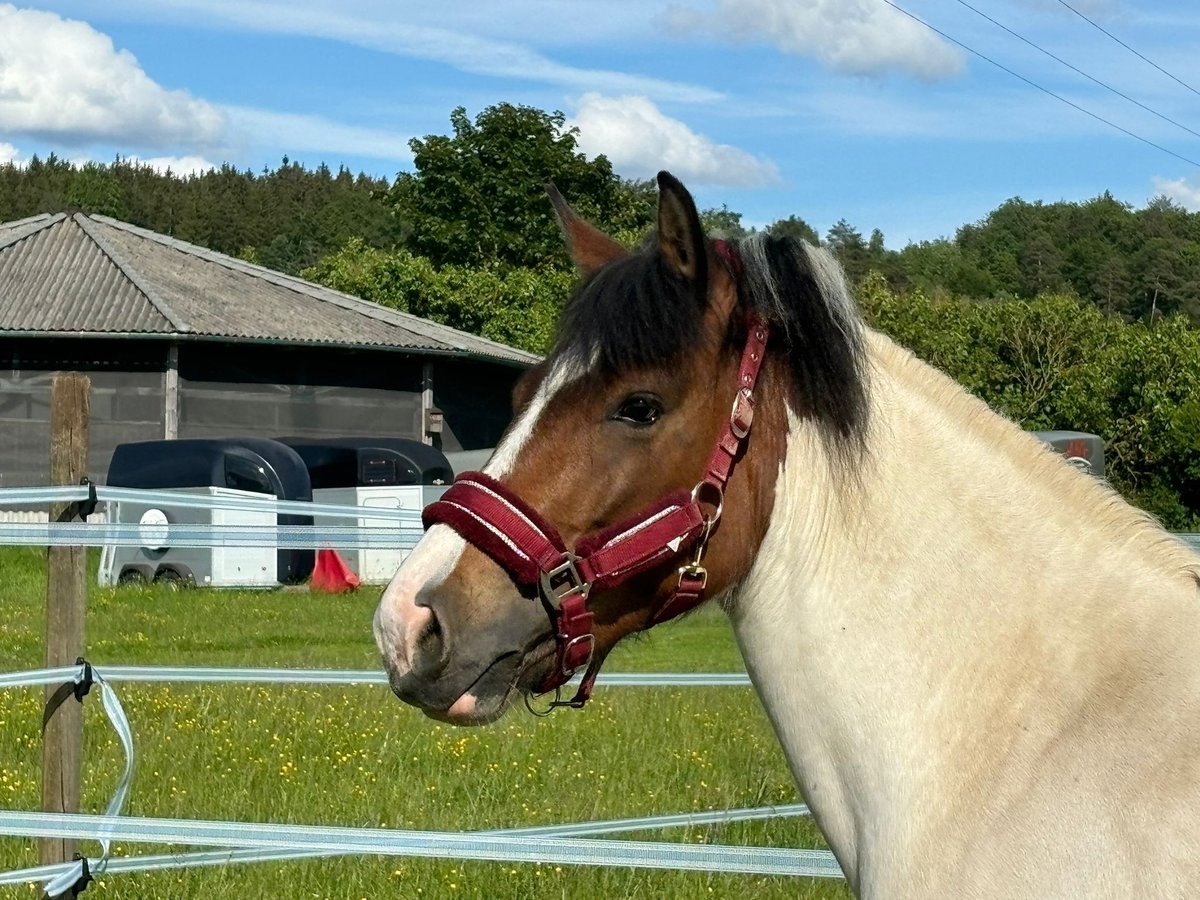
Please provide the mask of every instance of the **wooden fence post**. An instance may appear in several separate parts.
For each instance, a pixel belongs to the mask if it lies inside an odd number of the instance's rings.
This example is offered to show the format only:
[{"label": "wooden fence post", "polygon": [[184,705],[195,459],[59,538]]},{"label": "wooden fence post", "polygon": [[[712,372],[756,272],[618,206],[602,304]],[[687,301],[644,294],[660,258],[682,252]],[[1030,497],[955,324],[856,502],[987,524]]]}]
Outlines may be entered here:
[{"label": "wooden fence post", "polygon": [[[47,553],[46,636],[46,667],[71,666],[84,651],[84,622],[87,590],[86,575],[86,547],[49,547]],[[57,374],[53,380],[51,404],[50,481],[53,485],[79,484],[87,465],[90,378],[78,373]],[[47,724],[43,736],[42,810],[49,812],[79,812],[83,729],[82,704],[70,699],[60,705]],[[72,859],[78,844],[77,840],[42,838],[40,850],[41,863],[50,864]],[[75,515],[71,504],[54,504],[50,510],[51,521],[68,521]],[[48,702],[57,685],[49,685],[44,693]]]}]

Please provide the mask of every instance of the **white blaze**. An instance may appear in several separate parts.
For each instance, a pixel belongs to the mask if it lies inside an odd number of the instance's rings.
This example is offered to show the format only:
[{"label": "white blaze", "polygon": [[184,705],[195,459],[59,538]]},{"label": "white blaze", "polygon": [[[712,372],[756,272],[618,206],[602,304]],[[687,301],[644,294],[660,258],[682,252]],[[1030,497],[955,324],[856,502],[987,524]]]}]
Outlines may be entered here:
[{"label": "white blaze", "polygon": [[[417,605],[416,599],[423,589],[441,584],[456,567],[467,542],[447,525],[436,524],[424,535],[403,563],[383,594],[375,618],[374,627],[376,640],[389,670],[394,677],[404,676],[411,667],[413,645],[432,615],[428,608]],[[483,472],[495,478],[501,478],[508,474],[528,441],[546,405],[562,386],[582,374],[579,366],[560,360],[545,377],[533,399],[515,422],[485,467]]]}]

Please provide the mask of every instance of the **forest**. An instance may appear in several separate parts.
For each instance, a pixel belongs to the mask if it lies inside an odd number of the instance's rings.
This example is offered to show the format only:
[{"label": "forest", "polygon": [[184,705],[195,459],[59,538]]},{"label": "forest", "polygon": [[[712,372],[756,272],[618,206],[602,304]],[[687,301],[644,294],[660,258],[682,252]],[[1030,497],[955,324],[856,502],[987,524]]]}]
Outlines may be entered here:
[{"label": "forest", "polygon": [[[1137,210],[1106,193],[1083,203],[1009,199],[979,222],[963,224],[952,237],[889,249],[879,229],[864,233],[842,219],[821,236],[796,213],[767,226],[770,233],[793,235],[828,247],[841,260],[869,320],[1028,429],[1066,428],[1095,432],[1106,440],[1110,480],[1126,497],[1177,530],[1200,528],[1200,259],[1200,217],[1160,197]],[[71,208],[107,215],[526,349],[544,353],[552,340],[557,313],[575,280],[542,187],[551,179],[581,213],[632,246],[651,226],[656,198],[653,182],[622,179],[603,156],[587,159],[562,114],[502,102],[470,117],[462,107],[451,112],[449,133],[412,140],[413,168],[390,180],[319,166],[312,171],[285,158],[277,168],[254,173],[227,165],[198,174],[163,173],[129,160],[75,164],[54,156],[0,166],[0,222]],[[723,207],[701,213],[707,227],[730,238],[747,235],[740,213]]]}]

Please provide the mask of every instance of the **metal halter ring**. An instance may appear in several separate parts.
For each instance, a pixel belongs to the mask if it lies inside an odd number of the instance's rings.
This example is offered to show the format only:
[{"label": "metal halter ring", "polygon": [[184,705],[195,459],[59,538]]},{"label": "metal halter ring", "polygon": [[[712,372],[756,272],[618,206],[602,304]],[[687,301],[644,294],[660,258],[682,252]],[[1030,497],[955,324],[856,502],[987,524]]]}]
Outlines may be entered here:
[{"label": "metal halter ring", "polygon": [[541,718],[549,716],[555,709],[564,704],[561,700],[561,686],[554,688],[553,693],[554,697],[544,709],[535,708],[533,704],[536,699],[546,696],[546,694],[537,694],[530,692],[523,692],[524,703],[528,711],[535,716]]},{"label": "metal halter ring", "polygon": [[[723,512],[724,494],[721,487],[707,480],[702,480],[695,485],[691,492],[691,499],[697,503],[705,503],[714,507],[713,515],[705,517],[707,526],[710,530],[721,517]],[[710,493],[715,496],[715,500],[710,497],[705,499],[702,495],[707,487]]]}]

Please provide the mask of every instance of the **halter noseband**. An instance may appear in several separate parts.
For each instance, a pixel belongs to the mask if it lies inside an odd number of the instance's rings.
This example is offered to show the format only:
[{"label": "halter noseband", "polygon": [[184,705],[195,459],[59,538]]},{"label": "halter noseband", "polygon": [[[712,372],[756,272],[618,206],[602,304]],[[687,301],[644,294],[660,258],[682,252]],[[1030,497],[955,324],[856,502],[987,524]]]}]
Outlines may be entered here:
[{"label": "halter noseband", "polygon": [[[701,602],[708,576],[702,561],[709,540],[722,514],[725,488],[735,463],[749,435],[754,413],[753,393],[765,352],[769,328],[760,318],[751,315],[738,373],[738,387],[728,420],[724,422],[702,479],[690,491],[674,491],[625,521],[579,538],[572,552],[555,529],[517,495],[484,472],[463,472],[441,498],[425,508],[422,519],[426,528],[445,523],[503,568],[520,588],[541,598],[554,630],[556,649],[554,668],[539,688],[541,692],[557,692],[550,706],[583,707],[591,692],[599,668],[592,668],[594,643],[593,615],[587,605],[591,591],[612,588],[692,549],[691,560],[679,568],[677,587],[654,612],[647,628],[690,610]],[[576,695],[566,702],[558,698],[558,690],[582,668],[588,669]],[[737,267],[729,249],[718,241],[718,250]]]}]

